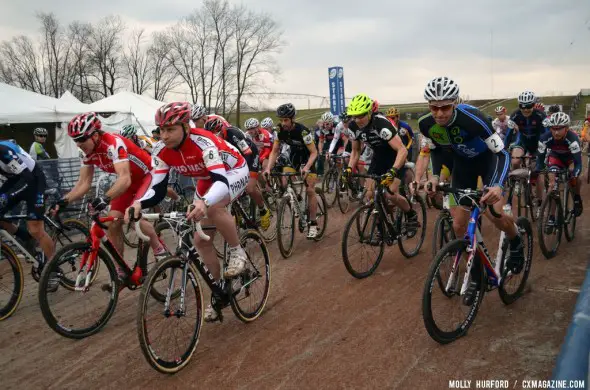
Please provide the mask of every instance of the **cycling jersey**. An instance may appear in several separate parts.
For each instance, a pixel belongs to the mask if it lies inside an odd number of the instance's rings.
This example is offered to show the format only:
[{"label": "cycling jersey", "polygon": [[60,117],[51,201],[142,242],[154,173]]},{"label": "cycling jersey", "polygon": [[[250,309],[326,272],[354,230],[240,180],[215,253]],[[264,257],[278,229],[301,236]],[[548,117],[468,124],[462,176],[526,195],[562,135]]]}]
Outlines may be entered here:
[{"label": "cycling jersey", "polygon": [[[454,111],[453,116],[446,126],[437,125],[431,113],[419,118],[419,129],[424,138],[423,143],[428,145],[431,153],[433,169],[433,175],[439,176],[442,168],[442,159],[444,150],[451,151],[455,159],[453,175],[453,187],[458,188],[477,188],[477,176],[484,178],[484,185],[502,185],[508,174],[510,160],[499,135],[493,131],[490,121],[477,108],[464,104],[459,104]],[[475,186],[463,187],[456,185],[463,173],[469,176],[461,183],[471,183],[475,180]],[[459,168],[463,165],[467,165],[464,172]],[[473,167],[467,167],[472,163]],[[473,177],[475,173],[479,174]]]},{"label": "cycling jersey", "polygon": [[496,133],[499,134],[503,141],[504,139],[505,141],[506,134],[508,130],[510,121],[510,119],[507,115],[504,120],[505,121],[501,121],[499,118],[495,118],[492,122],[492,126]]},{"label": "cycling jersey", "polygon": [[230,126],[218,134],[221,138],[238,149],[246,161],[251,174],[256,174],[259,169],[259,160],[258,149],[252,139],[248,136],[240,129],[234,126]]},{"label": "cycling jersey", "polygon": [[331,154],[334,149],[338,149],[342,145],[342,141],[340,135],[341,135],[341,131],[343,127],[340,123],[333,122],[332,128],[328,130],[322,127],[320,130],[319,139],[320,141],[324,141],[323,146],[323,152],[327,151]]},{"label": "cycling jersey", "polygon": [[545,167],[545,157],[548,148],[550,150],[548,162],[549,167],[553,166],[557,166],[561,168],[567,168],[573,161],[574,165],[574,169],[573,176],[578,177],[582,170],[581,143],[579,138],[573,131],[569,130],[566,134],[564,138],[560,140],[556,140],[550,131],[542,135],[538,143],[538,151],[536,165],[536,169],[539,171]]},{"label": "cycling jersey", "polygon": [[45,149],[43,145],[39,142],[34,141],[31,145],[30,149],[29,154],[34,160],[43,160],[50,159],[50,156]]},{"label": "cycling jersey", "polygon": [[181,175],[198,178],[196,194],[212,205],[220,201],[228,194],[232,200],[242,192],[248,182],[248,170],[245,159],[234,146],[205,130],[193,128],[178,148],[166,148],[163,142],[159,142],[155,145],[152,155],[152,163],[153,169],[150,176],[150,183],[138,196],[142,208],[155,206],[165,197],[170,168],[174,168]]},{"label": "cycling jersey", "polygon": [[506,145],[512,143],[516,146],[521,147],[531,153],[535,153],[539,139],[547,130],[543,125],[543,121],[547,116],[542,112],[535,109],[529,117],[525,117],[518,108],[509,118],[515,123],[518,128],[516,135],[514,130],[509,128],[505,137]]},{"label": "cycling jersey", "polygon": [[[289,130],[283,129],[280,125],[278,126],[277,137],[274,143],[283,143],[289,145],[290,149],[290,157],[295,168],[298,168],[306,164],[310,157],[310,153],[307,146],[314,143],[314,139],[313,135],[307,127],[299,123],[294,123],[293,128]],[[313,172],[315,164],[311,167]]]},{"label": "cycling jersey", "polygon": [[260,127],[258,135],[251,137],[252,140],[256,146],[258,150],[259,154],[259,159],[261,162],[268,158],[271,152],[274,139],[274,134],[265,129],[261,128]]},{"label": "cycling jersey", "polygon": [[0,195],[5,195],[6,198],[0,203],[0,214],[4,214],[21,201],[26,201],[28,217],[34,220],[42,220],[44,211],[44,192],[46,187],[45,176],[41,168],[35,162],[32,157],[23,150],[20,146],[8,141],[0,141],[0,176],[3,176],[4,182],[0,188]]},{"label": "cycling jersey", "polygon": [[[411,146],[413,142],[414,135],[413,131],[411,127],[407,122],[399,121],[397,125],[394,120],[390,118],[388,118],[397,129],[398,127],[398,134],[402,140],[402,142],[408,150],[411,150]],[[410,159],[408,156],[408,160]]]}]

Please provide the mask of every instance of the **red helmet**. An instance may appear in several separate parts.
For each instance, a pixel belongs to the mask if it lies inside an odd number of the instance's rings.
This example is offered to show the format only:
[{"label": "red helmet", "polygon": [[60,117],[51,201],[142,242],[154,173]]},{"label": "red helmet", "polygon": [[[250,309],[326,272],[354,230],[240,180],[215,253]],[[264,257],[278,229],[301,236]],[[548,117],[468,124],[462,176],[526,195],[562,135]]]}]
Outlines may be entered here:
[{"label": "red helmet", "polygon": [[379,104],[378,100],[374,99],[373,101],[372,108],[372,112],[374,113],[378,111],[379,109]]},{"label": "red helmet", "polygon": [[222,119],[220,118],[222,117],[214,116],[210,116],[207,120],[204,125],[204,129],[212,132],[215,134],[219,133],[225,130],[226,130],[226,125]]},{"label": "red helmet", "polygon": [[187,102],[172,102],[161,107],[157,110],[155,118],[155,124],[160,127],[165,126],[170,126],[178,124],[188,124],[191,117],[191,105]]},{"label": "red helmet", "polygon": [[92,112],[76,115],[68,124],[68,135],[75,140],[76,139],[84,137],[88,137],[94,133],[102,128],[102,125],[96,114]]},{"label": "red helmet", "polygon": [[535,103],[534,108],[535,109],[542,112],[545,112],[545,107],[543,103],[539,102],[540,103]]}]

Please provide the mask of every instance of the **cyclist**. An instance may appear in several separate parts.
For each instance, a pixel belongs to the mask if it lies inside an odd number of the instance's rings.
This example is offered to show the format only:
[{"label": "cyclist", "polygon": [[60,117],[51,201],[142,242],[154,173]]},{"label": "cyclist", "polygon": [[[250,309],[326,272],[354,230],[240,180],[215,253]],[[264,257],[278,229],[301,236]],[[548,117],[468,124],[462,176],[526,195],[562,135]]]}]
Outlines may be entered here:
[{"label": "cyclist", "polygon": [[204,125],[207,120],[213,118],[220,118],[228,128],[230,126],[229,122],[221,116],[214,114],[208,114],[207,109],[203,106],[196,105],[192,105],[191,118],[193,123],[196,128],[204,128]]},{"label": "cyclist", "polygon": [[325,161],[329,159],[331,153],[334,149],[338,150],[342,145],[342,141],[340,135],[340,130],[333,114],[330,111],[323,113],[320,119],[322,123],[320,129],[318,151],[324,158],[319,158],[318,163],[318,174],[323,175],[324,169]]},{"label": "cyclist", "polygon": [[[268,130],[262,127],[256,118],[250,118],[245,121],[244,126],[247,133],[251,138],[259,152],[259,160],[261,168],[264,170],[268,164],[269,158],[274,140],[274,132],[272,132],[272,124],[270,125],[271,131]],[[257,178],[261,183],[263,178],[262,175]],[[266,124],[268,127],[268,122]]]},{"label": "cyclist", "polygon": [[[0,222],[1,227],[21,240],[30,251],[33,238],[38,242],[47,260],[54,256],[55,244],[45,231],[43,219],[45,209],[44,194],[46,187],[46,181],[43,171],[36,161],[17,144],[9,141],[0,141],[0,176],[5,180],[0,189],[0,216],[4,215],[16,205],[22,201],[26,202],[27,214],[26,229],[5,221]],[[53,291],[57,290],[58,279],[52,278],[49,289]],[[31,254],[36,254],[33,250]]]},{"label": "cyclist", "polygon": [[[295,121],[296,110],[292,103],[281,104],[277,109],[277,117],[281,120],[278,126],[277,137],[274,142],[267,168],[264,170],[265,176],[270,174],[270,170],[274,167],[280,152],[280,144],[288,144],[290,147],[290,155],[295,169],[299,169],[305,178],[307,185],[306,191],[308,198],[308,204],[310,216],[310,225],[307,237],[309,239],[315,239],[318,234],[318,230],[316,218],[317,214],[317,200],[315,194],[315,186],[317,179],[314,164],[318,156],[318,152],[314,143],[314,137],[307,127]],[[289,171],[290,167],[284,167],[282,171]]]},{"label": "cyclist", "polygon": [[[536,168],[538,172],[545,168],[545,159],[548,148],[550,151],[547,160],[547,166],[549,170],[548,176],[550,184],[550,189],[554,187],[556,174],[551,172],[551,168],[564,169],[569,168],[573,163],[572,182],[574,189],[574,211],[576,216],[581,216],[583,209],[582,200],[580,194],[581,184],[581,180],[577,180],[581,174],[582,170],[581,143],[579,138],[574,132],[569,129],[570,121],[570,117],[565,113],[559,112],[551,115],[548,119],[546,124],[550,129],[550,131],[542,135],[538,145],[538,151]],[[555,221],[555,215],[550,215],[546,234],[551,234]]]},{"label": "cyclist", "polygon": [[492,122],[492,126],[496,132],[500,136],[503,141],[509,128],[514,130],[516,128],[516,124],[506,115],[507,109],[503,106],[497,106],[495,109],[496,118]]},{"label": "cyclist", "polygon": [[266,209],[263,197],[257,185],[259,168],[259,156],[257,147],[251,139],[244,134],[241,129],[233,126],[227,126],[225,121],[220,117],[210,116],[204,126],[204,129],[211,132],[217,136],[238,149],[246,161],[249,169],[249,179],[246,187],[246,191],[259,208],[260,223],[263,230],[267,230],[270,225],[270,221],[271,215],[270,210]]},{"label": "cyclist", "polygon": [[124,126],[121,132],[122,136],[129,139],[136,145],[147,152],[147,153],[151,154],[153,147],[155,144],[156,140],[153,139],[144,135],[140,136],[137,135],[137,128],[134,124],[130,124]]},{"label": "cyclist", "polygon": [[[472,106],[455,103],[459,95],[459,86],[449,77],[437,77],[428,83],[424,92],[424,97],[428,101],[430,112],[419,119],[419,128],[424,137],[436,147],[431,149],[433,173],[429,180],[432,186],[429,190],[429,195],[434,195],[441,171],[444,149],[452,154],[453,160],[451,184],[456,189],[473,189],[477,187],[478,176],[483,177],[483,184],[488,187],[487,193],[481,198],[482,203],[486,203],[500,213],[500,218],[490,218],[491,222],[499,229],[505,232],[510,242],[510,255],[506,266],[515,274],[522,272],[524,260],[524,249],[512,217],[503,213],[502,208],[505,202],[502,194],[504,182],[508,176],[510,161],[500,136],[493,130],[490,122],[482,112]],[[453,207],[451,211],[453,218],[453,226],[457,236],[463,236],[469,219],[469,212],[461,207]],[[466,302],[472,301],[475,292],[478,287],[477,281],[472,281],[467,292]]]},{"label": "cyclist", "polygon": [[[508,129],[505,139],[505,144],[507,145],[513,142],[509,149],[512,157],[512,168],[517,169],[521,167],[521,158],[527,153],[535,157],[538,147],[538,143],[540,138],[547,130],[543,124],[546,117],[544,113],[534,109],[536,98],[534,93],[529,91],[524,91],[518,97],[519,108],[512,114],[510,118],[515,124],[515,129]],[[536,185],[537,204],[539,207],[543,194],[543,186]],[[537,175],[535,174],[531,179],[531,183],[536,183]],[[515,138],[511,135],[515,132]]]},{"label": "cyclist", "polygon": [[553,104],[555,105],[550,105],[548,109],[548,116],[550,116],[555,113],[560,112],[561,112],[561,109],[559,105]]},{"label": "cyclist", "polygon": [[157,141],[156,142],[160,140],[160,129],[161,128],[157,127],[156,128],[152,130],[152,138]]},{"label": "cyclist", "polygon": [[[408,151],[408,155],[406,159],[409,162],[413,160],[412,147],[413,142],[414,138],[414,133],[410,125],[406,122],[400,120],[400,115],[398,109],[394,107],[390,107],[386,113],[386,116],[398,130],[398,134],[402,140],[402,142],[405,146]],[[409,173],[409,170],[406,172]]]},{"label": "cyclist", "polygon": [[384,113],[379,110],[380,106],[380,103],[375,99],[373,99],[373,103],[371,111],[373,112],[371,113],[377,114],[383,116],[384,116]]},{"label": "cyclist", "polygon": [[[149,173],[152,167],[149,154],[141,149],[130,140],[125,138],[120,135],[107,133],[102,130],[102,124],[94,112],[90,112],[74,117],[68,125],[68,134],[84,154],[79,178],[73,189],[62,198],[60,204],[68,204],[83,197],[91,189],[95,166],[105,172],[117,174],[117,178],[113,185],[104,195],[94,199],[89,205],[91,212],[100,212],[110,206],[109,216],[120,218],[124,216],[125,211],[132,203],[135,195],[141,191],[141,187],[149,184]],[[124,248],[122,220],[111,222],[107,233],[109,238],[119,253],[124,254]],[[150,237],[150,243],[156,257],[162,257],[166,255],[166,248],[159,240],[152,225],[146,222],[144,225],[146,234]]]},{"label": "cyclist", "polygon": [[[200,220],[205,225],[214,225],[229,245],[229,263],[224,272],[225,278],[233,278],[243,271],[248,257],[240,244],[235,221],[226,207],[232,201],[238,198],[244,190],[248,181],[248,168],[245,160],[236,148],[207,131],[190,127],[191,105],[186,102],[175,102],[162,106],[156,113],[155,120],[161,131],[162,142],[158,143],[152,153],[152,163],[154,168],[151,172],[149,188],[138,195],[137,199],[125,215],[128,220],[132,212],[135,218],[141,209],[152,207],[165,197],[170,168],[175,168],[180,174],[198,178],[195,199],[187,217],[191,220]],[[205,241],[195,234],[194,239],[197,248],[208,268],[216,279],[221,276],[220,264],[213,245],[213,236],[210,241]],[[205,320],[210,322],[217,320],[218,316],[210,304],[205,311]]]},{"label": "cyclist", "polygon": [[50,159],[50,156],[43,146],[47,139],[48,133],[45,128],[36,128],[33,132],[34,137],[35,141],[31,145],[30,149],[29,154],[33,160],[45,160]]},{"label": "cyclist", "polygon": [[[381,184],[387,184],[390,190],[394,195],[387,194],[398,207],[405,212],[409,230],[416,228],[417,214],[411,207],[407,200],[398,194],[401,178],[405,177],[405,163],[408,152],[398,134],[398,129],[385,117],[373,111],[375,104],[366,94],[357,94],[352,100],[346,111],[353,119],[349,126],[352,142],[352,152],[348,166],[343,174],[345,179],[349,176],[359,160],[361,149],[361,141],[373,150],[373,157],[368,172],[372,174],[385,176]],[[367,180],[364,185],[367,190],[367,199],[371,198],[375,183],[371,180]]]}]

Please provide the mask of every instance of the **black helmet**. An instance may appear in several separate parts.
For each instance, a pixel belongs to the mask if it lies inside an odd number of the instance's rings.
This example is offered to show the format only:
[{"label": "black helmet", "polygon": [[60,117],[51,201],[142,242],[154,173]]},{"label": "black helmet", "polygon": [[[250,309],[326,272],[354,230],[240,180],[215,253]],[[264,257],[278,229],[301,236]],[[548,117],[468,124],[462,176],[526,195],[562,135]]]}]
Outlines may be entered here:
[{"label": "black helmet", "polygon": [[551,114],[556,113],[561,111],[559,105],[550,105],[548,109],[548,113]]},{"label": "black helmet", "polygon": [[345,110],[341,113],[340,113],[339,117],[341,121],[345,122],[349,120],[350,118],[350,117],[346,112],[346,110]]},{"label": "black helmet", "polygon": [[294,118],[296,114],[296,110],[292,103],[281,104],[277,109],[277,116],[280,118],[290,118],[290,119]]}]

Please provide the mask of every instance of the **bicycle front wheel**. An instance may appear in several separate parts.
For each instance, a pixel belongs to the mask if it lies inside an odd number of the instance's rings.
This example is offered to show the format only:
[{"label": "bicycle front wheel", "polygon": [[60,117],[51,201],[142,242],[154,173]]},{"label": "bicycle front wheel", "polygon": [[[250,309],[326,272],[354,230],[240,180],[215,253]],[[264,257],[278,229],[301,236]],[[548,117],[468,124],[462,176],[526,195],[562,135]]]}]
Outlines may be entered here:
[{"label": "bicycle front wheel", "polygon": [[337,170],[334,168],[328,171],[324,177],[322,184],[322,190],[325,195],[328,207],[332,207],[335,203],[339,193],[338,186],[338,181],[339,183],[338,177],[339,175]]},{"label": "bicycle front wheel", "polygon": [[0,248],[0,321],[7,319],[15,312],[23,296],[24,282],[23,270],[21,264],[13,250],[10,247],[3,243]]},{"label": "bicycle front wheel", "polygon": [[291,256],[293,249],[295,229],[295,213],[291,206],[289,197],[283,197],[279,203],[277,219],[277,241],[280,252],[284,259]]},{"label": "bicycle front wheel", "polygon": [[539,245],[544,256],[548,259],[553,258],[556,254],[560,245],[563,228],[563,213],[560,198],[550,193],[546,195],[546,196],[541,207],[539,218],[537,222]]},{"label": "bicycle front wheel", "polygon": [[352,194],[349,183],[342,180],[342,178],[340,175],[337,182],[337,193],[336,197],[340,211],[344,214],[348,212],[350,205],[351,198]]},{"label": "bicycle front wheel", "polygon": [[567,183],[565,190],[564,219],[564,224],[565,228],[564,231],[567,242],[571,242],[575,237],[576,220],[577,218],[574,211],[574,193],[571,189]]},{"label": "bicycle front wheel", "polygon": [[513,274],[506,270],[506,264],[509,254],[509,244],[507,239],[503,246],[503,251],[504,255],[501,261],[502,279],[498,289],[499,295],[504,304],[508,305],[514,302],[522,295],[531,269],[533,254],[533,239],[532,228],[529,221],[524,217],[519,217],[516,222],[517,227],[523,244],[525,258],[522,270],[519,274]]},{"label": "bicycle front wheel", "polygon": [[421,197],[416,196],[413,203],[410,203],[410,207],[414,209],[417,215],[417,221],[410,224],[408,222],[406,213],[400,212],[399,218],[401,218],[401,231],[402,233],[398,240],[398,245],[403,256],[407,258],[413,257],[417,255],[425,239],[427,220],[425,201]]},{"label": "bicycle front wheel", "polygon": [[[158,263],[149,273],[140,293],[137,317],[137,332],[141,349],[148,363],[157,371],[168,374],[173,374],[183,369],[188,363],[196,350],[203,321],[203,297],[198,274],[192,263],[176,256],[171,256]],[[166,292],[166,298],[164,303],[154,297],[153,289]],[[174,293],[181,290],[181,294]]]},{"label": "bicycle front wheel", "polygon": [[[316,241],[320,241],[324,235],[327,227],[328,221],[328,205],[325,198],[323,191],[319,188],[315,188],[315,195],[317,203],[316,216],[315,220],[318,228],[318,232],[314,240]],[[309,209],[309,202],[307,202],[307,206]]]}]

